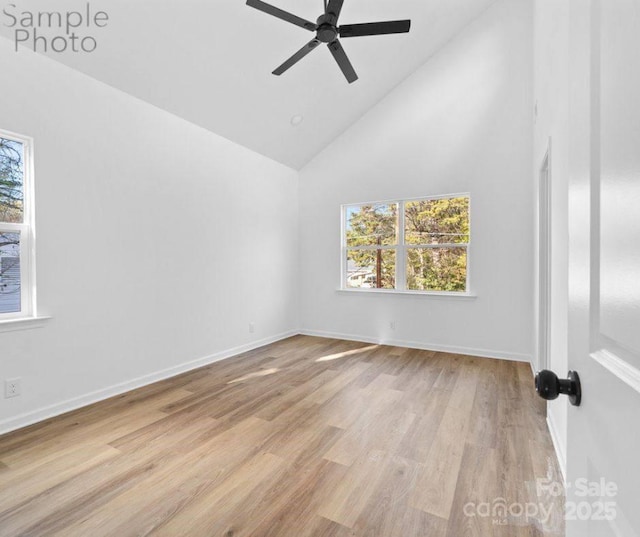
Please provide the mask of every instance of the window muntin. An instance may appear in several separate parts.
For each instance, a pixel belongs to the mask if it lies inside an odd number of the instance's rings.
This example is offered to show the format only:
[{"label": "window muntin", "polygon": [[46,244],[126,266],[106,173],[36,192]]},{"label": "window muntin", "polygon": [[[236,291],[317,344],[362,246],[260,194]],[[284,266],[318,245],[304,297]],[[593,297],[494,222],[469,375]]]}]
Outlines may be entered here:
[{"label": "window muntin", "polygon": [[0,320],[4,320],[35,315],[33,266],[33,225],[31,170],[31,139],[0,131]]},{"label": "window muntin", "polygon": [[470,243],[470,198],[468,194],[460,194],[390,202],[377,202],[343,206],[343,262],[342,287],[348,289],[380,289],[404,291],[447,293],[464,293],[469,291],[468,255]]}]

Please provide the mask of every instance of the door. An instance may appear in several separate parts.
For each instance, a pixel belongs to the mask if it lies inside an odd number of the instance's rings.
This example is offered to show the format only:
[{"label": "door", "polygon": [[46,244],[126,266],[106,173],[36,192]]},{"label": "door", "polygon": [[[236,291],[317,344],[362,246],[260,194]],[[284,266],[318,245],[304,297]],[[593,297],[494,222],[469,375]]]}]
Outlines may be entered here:
[{"label": "door", "polygon": [[567,438],[567,537],[640,537],[640,0],[571,0],[570,57],[570,117],[569,258],[569,366],[580,374],[582,382],[582,404],[569,410]]}]

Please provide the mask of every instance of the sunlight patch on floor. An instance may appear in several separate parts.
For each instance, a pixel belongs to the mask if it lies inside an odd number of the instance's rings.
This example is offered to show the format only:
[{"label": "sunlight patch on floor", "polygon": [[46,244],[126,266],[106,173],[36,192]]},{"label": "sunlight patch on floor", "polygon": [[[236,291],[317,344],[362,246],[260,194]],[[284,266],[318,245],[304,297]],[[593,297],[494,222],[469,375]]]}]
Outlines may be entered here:
[{"label": "sunlight patch on floor", "polygon": [[345,357],[369,351],[375,349],[379,347],[379,345],[371,345],[369,346],[334,354],[325,356],[317,359],[316,362],[323,362],[335,360]]},{"label": "sunlight patch on floor", "polygon": [[228,382],[227,384],[231,384],[240,382],[251,379],[256,378],[267,376],[277,373],[281,369],[277,368],[272,368],[270,369],[262,370],[242,376]]}]

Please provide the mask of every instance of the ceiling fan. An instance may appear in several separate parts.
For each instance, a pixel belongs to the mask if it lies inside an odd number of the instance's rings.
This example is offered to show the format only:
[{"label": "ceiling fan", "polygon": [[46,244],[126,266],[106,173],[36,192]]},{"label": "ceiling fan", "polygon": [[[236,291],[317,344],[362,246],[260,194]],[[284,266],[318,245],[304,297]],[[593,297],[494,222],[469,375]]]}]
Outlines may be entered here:
[{"label": "ceiling fan", "polygon": [[314,38],[291,57],[273,71],[273,75],[281,75],[322,43],[327,43],[329,49],[349,83],[355,82],[358,77],[341,44],[339,38],[367,36],[409,32],[411,20],[403,20],[345,25],[337,26],[344,0],[324,0],[324,13],[318,18],[316,23],[304,19],[259,0],[247,0],[247,5],[308,30],[317,33]]}]

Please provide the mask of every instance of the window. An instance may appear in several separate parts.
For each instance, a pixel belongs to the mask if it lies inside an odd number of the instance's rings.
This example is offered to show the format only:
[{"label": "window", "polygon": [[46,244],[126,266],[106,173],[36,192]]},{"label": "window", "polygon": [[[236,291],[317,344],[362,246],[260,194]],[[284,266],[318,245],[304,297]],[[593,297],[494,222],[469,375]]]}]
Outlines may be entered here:
[{"label": "window", "polygon": [[31,316],[35,314],[33,284],[33,228],[31,154],[31,141],[27,138],[0,131],[0,320]]},{"label": "window", "polygon": [[469,288],[468,258],[470,243],[470,197],[466,194],[388,202],[377,202],[343,206],[343,255],[342,286],[346,289],[379,289],[403,291],[465,293]]}]

